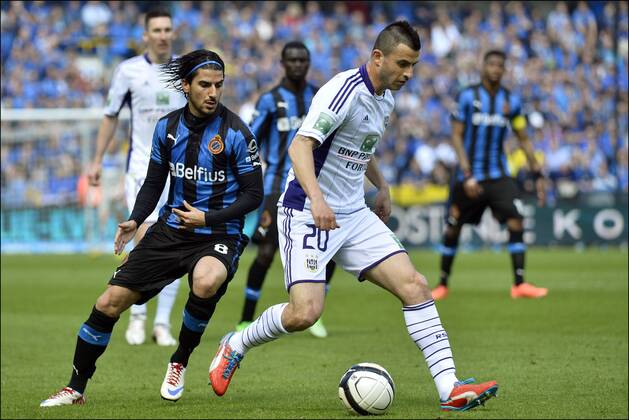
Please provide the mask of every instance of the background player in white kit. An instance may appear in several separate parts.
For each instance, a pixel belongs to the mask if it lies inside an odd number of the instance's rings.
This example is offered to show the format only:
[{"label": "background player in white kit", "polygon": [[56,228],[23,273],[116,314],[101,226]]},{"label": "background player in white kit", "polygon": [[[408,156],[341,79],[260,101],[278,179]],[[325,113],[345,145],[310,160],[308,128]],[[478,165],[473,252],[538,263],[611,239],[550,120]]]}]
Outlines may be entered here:
[{"label": "background player in white kit", "polygon": [[[224,395],[235,371],[247,350],[278,338],[288,333],[309,328],[320,316],[324,307],[325,266],[332,258],[346,270],[362,280],[366,279],[388,291],[400,299],[409,335],[423,353],[436,385],[443,410],[466,410],[477,406],[496,394],[498,387],[495,381],[473,384],[473,380],[458,381],[447,334],[441,322],[425,278],[415,270],[404,248],[384,223],[389,217],[391,205],[388,187],[373,157],[377,143],[381,139],[394,106],[391,90],[398,90],[412,77],[414,65],[418,62],[421,45],[417,32],[404,20],[388,26],[379,34],[367,65],[338,74],[321,88],[315,96],[307,116],[289,148],[289,155],[293,164],[287,180],[285,191],[278,203],[278,228],[286,288],[289,292],[289,302],[270,307],[245,330],[225,335],[210,368],[210,380],[216,395]],[[365,175],[378,189],[374,213],[365,206],[363,185]]]},{"label": "background player in white kit", "polygon": [[[98,132],[95,156],[88,174],[90,185],[97,186],[100,182],[103,156],[114,135],[117,126],[119,110],[127,103],[131,110],[131,133],[125,180],[125,191],[127,206],[130,213],[133,209],[137,195],[144,181],[148,166],[154,129],[158,120],[170,112],[183,107],[186,103],[185,97],[179,92],[171,89],[160,79],[159,66],[171,60],[173,34],[172,19],[169,12],[160,10],[147,12],[145,19],[145,30],[143,39],[147,46],[145,53],[122,62],[115,70],[108,95],[104,118]],[[170,332],[170,315],[176,296],[180,281],[177,279],[164,288],[158,296],[156,314],[153,330],[153,338],[159,346],[173,346],[177,344]],[[145,340],[146,304],[132,306],[130,312],[130,321],[125,336],[128,343],[134,345],[142,344]],[[157,221],[159,210],[167,200],[169,187],[167,183],[156,209],[138,229],[135,239],[135,245],[142,239],[149,226]]]}]

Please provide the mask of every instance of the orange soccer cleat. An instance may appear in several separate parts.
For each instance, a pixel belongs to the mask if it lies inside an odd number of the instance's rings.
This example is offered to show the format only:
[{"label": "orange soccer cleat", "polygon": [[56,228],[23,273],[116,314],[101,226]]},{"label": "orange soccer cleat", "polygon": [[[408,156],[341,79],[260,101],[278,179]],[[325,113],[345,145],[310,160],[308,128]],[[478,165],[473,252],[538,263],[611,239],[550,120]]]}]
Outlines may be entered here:
[{"label": "orange soccer cleat", "polygon": [[448,295],[448,290],[447,286],[441,285],[440,285],[431,291],[432,297],[435,301],[445,299]]},{"label": "orange soccer cleat", "polygon": [[448,411],[465,411],[484,404],[489,398],[496,396],[498,385],[495,381],[491,381],[478,384],[473,384],[475,379],[472,378],[456,383],[447,401],[441,401],[440,406],[441,410]]},{"label": "orange soccer cleat", "polygon": [[240,365],[241,360],[243,359],[244,355],[233,350],[229,344],[229,338],[235,333],[231,332],[224,336],[220,343],[219,348],[214,358],[211,363],[209,370],[209,378],[213,389],[217,396],[222,396],[226,392],[232,377],[235,371]]},{"label": "orange soccer cleat", "polygon": [[512,286],[511,291],[511,298],[515,299],[520,298],[540,298],[546,296],[548,292],[548,289],[534,286],[529,283],[525,282],[517,285]]}]

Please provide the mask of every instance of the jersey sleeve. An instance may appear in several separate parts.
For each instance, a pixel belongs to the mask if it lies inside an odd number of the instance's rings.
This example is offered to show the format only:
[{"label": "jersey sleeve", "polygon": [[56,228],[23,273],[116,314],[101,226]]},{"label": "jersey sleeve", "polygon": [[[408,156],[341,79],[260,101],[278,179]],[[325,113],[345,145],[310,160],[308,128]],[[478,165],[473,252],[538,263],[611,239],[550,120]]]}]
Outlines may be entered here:
[{"label": "jersey sleeve", "polygon": [[466,117],[466,111],[470,105],[472,95],[469,94],[470,91],[466,89],[459,92],[457,96],[456,103],[454,108],[451,113],[451,118],[453,121],[464,122]]},{"label": "jersey sleeve", "polygon": [[525,115],[523,113],[522,109],[522,105],[520,97],[516,95],[512,95],[510,107],[511,111],[510,118],[511,125],[514,130],[521,130],[525,129],[527,124]]},{"label": "jersey sleeve", "polygon": [[242,175],[253,171],[256,169],[261,169],[261,165],[259,155],[257,143],[255,136],[248,130],[244,129],[245,130],[235,132],[234,145],[231,157],[237,175]]},{"label": "jersey sleeve", "polygon": [[250,126],[252,132],[255,137],[260,143],[265,141],[267,139],[274,108],[272,99],[270,94],[265,94],[260,97],[256,106]]},{"label": "jersey sleeve", "polygon": [[356,75],[338,75],[321,87],[314,96],[308,113],[297,133],[299,135],[313,138],[322,143],[342,124],[348,114],[359,84],[363,83],[357,70]]},{"label": "jersey sleeve", "polygon": [[166,146],[166,129],[167,119],[161,119],[156,125],[154,131],[151,150],[151,160],[160,165],[167,163],[169,161],[168,156],[165,156]]},{"label": "jersey sleeve", "polygon": [[114,72],[112,80],[106,101],[105,112],[104,112],[106,116],[116,117],[125,104],[130,101],[131,94],[130,91],[129,78],[125,74],[123,65],[120,63]]}]

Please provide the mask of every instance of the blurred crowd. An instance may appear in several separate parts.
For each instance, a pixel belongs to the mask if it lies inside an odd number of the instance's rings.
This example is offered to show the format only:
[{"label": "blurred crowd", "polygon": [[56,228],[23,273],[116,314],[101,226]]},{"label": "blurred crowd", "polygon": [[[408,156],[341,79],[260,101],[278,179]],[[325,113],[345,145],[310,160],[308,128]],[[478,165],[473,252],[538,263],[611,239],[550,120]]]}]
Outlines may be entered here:
[{"label": "blurred crowd", "polygon": [[[417,28],[423,45],[415,76],[396,96],[396,110],[379,150],[380,165],[387,180],[394,185],[447,185],[456,157],[450,142],[449,117],[458,89],[478,81],[482,53],[491,48],[503,49],[508,55],[507,71],[503,83],[522,97],[529,120],[529,134],[544,165],[551,199],[592,191],[627,192],[628,48],[627,2],[422,2],[403,1],[381,2],[201,2],[181,1],[160,3],[172,12],[176,36],[174,53],[184,53],[201,47],[218,51],[227,64],[224,104],[246,116],[250,115],[260,93],[279,81],[282,71],[278,60],[283,43],[299,38],[311,49],[310,81],[320,85],[336,73],[366,62],[377,33],[394,19],[405,18]],[[74,108],[103,107],[113,70],[120,61],[142,52],[143,13],[156,3],[111,1],[28,2],[2,2],[2,77],[1,102],[3,108]],[[53,137],[31,144],[2,142],[2,191],[4,207],[7,192],[27,191],[30,184],[47,181],[47,191],[62,194],[83,170],[75,138]],[[532,189],[526,162],[512,137],[507,145],[511,169],[525,191]],[[69,164],[51,166],[51,155]],[[43,175],[36,171],[41,165],[49,171]],[[617,34],[614,28],[616,7],[618,11]]]}]

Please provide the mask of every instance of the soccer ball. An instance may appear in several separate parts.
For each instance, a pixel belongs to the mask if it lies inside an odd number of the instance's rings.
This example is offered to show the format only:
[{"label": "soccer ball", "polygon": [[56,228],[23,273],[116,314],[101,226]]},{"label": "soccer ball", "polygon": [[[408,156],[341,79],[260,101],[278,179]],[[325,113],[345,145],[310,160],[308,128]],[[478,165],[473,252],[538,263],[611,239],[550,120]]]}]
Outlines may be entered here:
[{"label": "soccer ball", "polygon": [[371,414],[375,415],[384,414],[393,401],[395,392],[395,386],[392,378],[388,372],[380,365],[373,363],[360,363],[351,367],[342,377],[339,384],[339,396],[344,405],[350,410],[361,415],[367,415]]}]

